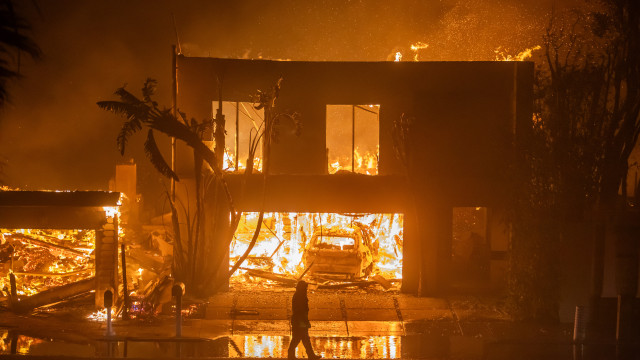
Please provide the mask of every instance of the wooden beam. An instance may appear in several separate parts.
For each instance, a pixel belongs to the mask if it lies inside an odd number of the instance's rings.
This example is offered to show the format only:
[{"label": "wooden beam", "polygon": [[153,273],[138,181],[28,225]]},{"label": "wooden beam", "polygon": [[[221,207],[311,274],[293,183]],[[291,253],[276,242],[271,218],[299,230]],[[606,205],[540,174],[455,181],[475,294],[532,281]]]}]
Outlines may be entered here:
[{"label": "wooden beam", "polygon": [[16,233],[8,236],[11,238],[20,238],[22,242],[29,242],[34,243],[40,246],[57,249],[64,251],[70,252],[77,255],[86,255],[86,253],[78,250],[61,245],[41,240],[28,235],[26,234]]},{"label": "wooden beam", "polygon": [[94,290],[95,278],[91,277],[74,283],[69,284],[46,290],[34,295],[24,298],[19,301],[12,304],[12,309],[17,312],[24,312],[29,311],[35,308],[57,302],[65,299],[74,296]]}]

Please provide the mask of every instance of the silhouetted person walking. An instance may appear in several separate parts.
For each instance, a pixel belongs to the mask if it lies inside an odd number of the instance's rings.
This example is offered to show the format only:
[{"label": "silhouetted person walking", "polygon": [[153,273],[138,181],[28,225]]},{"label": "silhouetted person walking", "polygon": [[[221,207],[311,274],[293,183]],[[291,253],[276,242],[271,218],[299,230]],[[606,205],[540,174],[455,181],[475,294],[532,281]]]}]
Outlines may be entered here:
[{"label": "silhouetted person walking", "polygon": [[295,292],[292,299],[292,315],[291,319],[292,337],[288,350],[288,359],[295,359],[295,350],[300,341],[302,341],[309,359],[320,359],[321,357],[315,354],[312,348],[308,332],[310,325],[308,318],[309,309],[308,304],[307,289],[308,285],[306,282],[301,280],[297,284]]}]

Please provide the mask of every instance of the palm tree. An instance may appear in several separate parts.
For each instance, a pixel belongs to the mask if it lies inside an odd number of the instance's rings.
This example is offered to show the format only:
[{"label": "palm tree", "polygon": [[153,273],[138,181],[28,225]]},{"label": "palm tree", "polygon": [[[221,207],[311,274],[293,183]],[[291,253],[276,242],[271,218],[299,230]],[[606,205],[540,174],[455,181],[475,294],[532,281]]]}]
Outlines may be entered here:
[{"label": "palm tree", "polygon": [[[159,150],[155,140],[154,131],[158,131],[184,142],[194,150],[194,177],[196,181],[196,215],[190,216],[188,206],[183,206],[187,227],[186,252],[182,243],[176,203],[169,196],[175,241],[174,261],[177,278],[185,282],[189,291],[198,295],[206,295],[217,290],[219,285],[214,279],[225,258],[225,253],[219,250],[214,257],[207,259],[214,244],[205,240],[203,199],[207,190],[212,188],[214,192],[221,190],[224,196],[213,196],[214,202],[213,226],[209,235],[214,237],[215,244],[223,244],[219,247],[228,249],[239,222],[241,214],[237,212],[222,170],[219,155],[202,141],[202,134],[208,130],[219,127],[218,119],[200,122],[193,119],[188,121],[186,114],[178,111],[179,117],[173,115],[172,109],[160,109],[152,98],[157,82],[152,79],[147,79],[142,89],[142,99],[138,98],[123,87],[116,90],[119,101],[101,101],[97,103],[99,107],[126,118],[117,139],[118,148],[123,155],[129,137],[144,127],[148,127],[147,139],[144,145],[146,155],[157,170],[163,175],[178,181],[178,176],[167,163]],[[265,117],[260,126],[250,133],[250,147],[244,175],[252,174],[254,157],[261,140],[265,148],[264,152],[263,187],[262,203],[264,208],[266,181],[266,175],[268,171],[268,146],[278,138],[278,127],[282,120],[292,123],[299,135],[300,125],[297,113],[289,114],[275,112],[275,102],[278,97],[282,78],[270,90],[266,92],[258,91],[254,100],[254,108],[265,110]],[[263,210],[259,216],[258,225],[248,248],[229,271],[227,277],[231,276],[248,256],[255,244],[260,232],[263,215]],[[203,161],[209,165],[213,172],[212,177],[204,173]],[[222,149],[223,145],[215,148]]]},{"label": "palm tree", "polygon": [[[212,121],[199,122],[194,119],[188,120],[186,114],[178,111],[179,117],[174,116],[172,109],[168,108],[161,109],[152,98],[157,82],[147,78],[142,89],[142,99],[137,97],[123,87],[117,89],[115,93],[120,99],[115,101],[101,101],[96,104],[101,108],[121,116],[126,119],[117,137],[117,143],[120,153],[124,153],[129,138],[144,127],[148,128],[146,140],[144,146],[145,154],[157,170],[166,177],[179,181],[178,175],[173,171],[164,158],[157,145],[154,134],[157,131],[184,142],[194,150],[195,164],[195,178],[202,179],[203,161],[209,165],[213,173],[213,179],[219,183],[224,195],[220,204],[225,213],[224,219],[217,224],[233,237],[240,215],[236,210],[223,173],[218,162],[216,152],[204,144],[201,138],[204,131],[212,127]],[[199,190],[195,215],[190,214],[187,206],[183,206],[187,225],[186,232],[186,239],[181,238],[177,204],[168,196],[172,213],[173,229],[175,240],[174,264],[177,278],[185,282],[189,291],[198,288],[195,274],[213,272],[218,268],[211,263],[199,262],[195,253],[199,243],[206,244],[201,237],[203,212]]]}]

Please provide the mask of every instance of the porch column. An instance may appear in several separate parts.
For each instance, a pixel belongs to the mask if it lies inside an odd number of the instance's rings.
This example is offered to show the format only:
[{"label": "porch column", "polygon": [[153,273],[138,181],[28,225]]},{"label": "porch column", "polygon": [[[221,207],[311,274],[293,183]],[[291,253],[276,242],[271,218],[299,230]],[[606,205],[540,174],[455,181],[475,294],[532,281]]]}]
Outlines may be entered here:
[{"label": "porch column", "polygon": [[118,234],[117,215],[112,216],[107,216],[106,223],[100,228],[96,230],[95,268],[95,282],[96,280],[95,305],[98,307],[102,307],[104,291],[110,288],[114,289],[114,295],[117,296],[118,280]]}]

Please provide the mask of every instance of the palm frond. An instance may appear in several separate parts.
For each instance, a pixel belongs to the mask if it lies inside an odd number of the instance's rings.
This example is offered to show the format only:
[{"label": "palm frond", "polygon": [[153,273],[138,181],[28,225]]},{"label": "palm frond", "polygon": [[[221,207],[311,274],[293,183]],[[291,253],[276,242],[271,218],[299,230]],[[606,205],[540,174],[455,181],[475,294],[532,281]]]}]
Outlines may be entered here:
[{"label": "palm frond", "polygon": [[121,101],[128,104],[137,105],[144,103],[134,95],[125,89],[124,85],[123,87],[118,88],[115,92],[116,95],[120,97]]},{"label": "palm frond", "polygon": [[186,113],[181,111],[177,111],[180,117],[180,118],[184,124],[188,124],[188,119]]},{"label": "palm frond", "polygon": [[17,13],[10,1],[3,1],[0,7],[0,43],[5,47],[11,48],[16,51],[28,53],[32,58],[38,58],[41,54],[41,50],[33,40],[23,32],[29,31],[31,27],[24,17]]},{"label": "palm frond", "polygon": [[118,101],[99,101],[97,103],[98,107],[104,110],[110,111],[117,115],[130,119],[135,117],[139,119],[137,120],[144,121],[140,117],[142,114],[141,110],[141,106],[137,104],[132,104],[124,102]]},{"label": "palm frond", "polygon": [[7,52],[11,49],[17,52],[25,52],[30,55],[33,59],[40,57],[41,53],[40,49],[37,45],[32,39],[27,36],[20,33],[13,29],[2,26],[0,26],[0,39]]},{"label": "palm frond", "polygon": [[126,145],[128,141],[128,138],[136,132],[142,129],[142,123],[135,117],[124,123],[117,137],[117,142],[118,148],[121,154],[124,155]]},{"label": "palm frond", "polygon": [[157,85],[157,80],[151,78],[147,78],[142,89],[143,98],[146,103],[150,103],[158,105],[151,98],[151,96],[155,94],[155,92]]},{"label": "palm frond", "polygon": [[153,133],[153,130],[150,129],[146,140],[144,146],[145,153],[148,158],[157,170],[163,175],[169,178],[172,178],[176,181],[180,181],[177,175],[166,162],[159,149],[157,146]]}]

